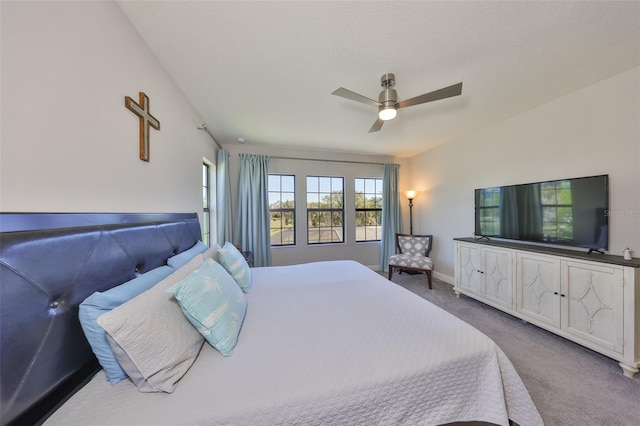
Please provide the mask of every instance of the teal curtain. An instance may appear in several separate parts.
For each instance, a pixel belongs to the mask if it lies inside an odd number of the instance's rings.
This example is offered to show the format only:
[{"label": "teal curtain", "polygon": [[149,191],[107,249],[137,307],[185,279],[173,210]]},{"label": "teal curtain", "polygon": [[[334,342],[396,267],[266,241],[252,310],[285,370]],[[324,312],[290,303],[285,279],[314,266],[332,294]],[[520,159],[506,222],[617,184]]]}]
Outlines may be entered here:
[{"label": "teal curtain", "polygon": [[226,241],[231,241],[232,238],[231,195],[229,173],[229,151],[221,147],[217,153],[216,180],[216,225],[217,241],[222,247]]},{"label": "teal curtain", "polygon": [[388,260],[390,256],[395,253],[395,236],[396,232],[400,232],[402,228],[402,218],[400,209],[399,178],[399,164],[385,164],[383,180],[382,219],[382,231],[380,252],[379,265],[381,271],[388,271]]},{"label": "teal curtain", "polygon": [[238,184],[237,206],[234,243],[241,246],[243,251],[253,251],[254,266],[271,266],[270,233],[268,191],[268,170],[269,156],[263,155],[241,154]]}]

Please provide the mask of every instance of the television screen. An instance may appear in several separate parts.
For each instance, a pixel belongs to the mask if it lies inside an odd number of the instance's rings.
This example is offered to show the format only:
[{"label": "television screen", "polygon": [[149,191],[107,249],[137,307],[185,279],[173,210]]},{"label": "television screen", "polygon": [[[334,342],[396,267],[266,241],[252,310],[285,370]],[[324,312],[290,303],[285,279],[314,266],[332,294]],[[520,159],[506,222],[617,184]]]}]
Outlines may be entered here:
[{"label": "television screen", "polygon": [[608,175],[594,176],[479,189],[475,189],[475,236],[480,237],[491,237],[559,245],[565,245],[593,249],[608,249]]}]

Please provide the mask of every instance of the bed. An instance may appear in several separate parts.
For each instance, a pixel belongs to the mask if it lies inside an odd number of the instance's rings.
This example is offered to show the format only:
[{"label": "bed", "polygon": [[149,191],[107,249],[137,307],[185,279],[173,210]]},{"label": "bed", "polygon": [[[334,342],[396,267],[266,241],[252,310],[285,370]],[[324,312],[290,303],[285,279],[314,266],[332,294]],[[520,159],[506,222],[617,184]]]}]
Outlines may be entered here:
[{"label": "bed", "polygon": [[[37,407],[46,425],[129,424],[237,425],[438,424],[473,421],[500,424],[539,425],[543,423],[528,393],[507,357],[490,339],[472,327],[354,261],[336,261],[251,269],[252,285],[247,300],[246,314],[232,356],[224,356],[204,342],[195,360],[171,393],[142,393],[130,379],[112,386],[96,364],[74,318],[79,303],[93,292],[119,283],[98,284],[89,278],[82,281],[86,288],[72,298],[63,298],[68,317],[55,336],[71,335],[61,344],[42,338],[42,332],[18,355],[9,354],[6,348],[17,343],[5,339],[9,326],[25,328],[31,322],[40,329],[44,319],[25,311],[41,309],[44,302],[51,322],[50,302],[23,301],[25,296],[7,292],[5,278],[15,270],[16,247],[34,240],[37,247],[48,240],[39,256],[49,253],[60,238],[67,242],[77,233],[118,231],[118,239],[132,231],[136,241],[151,241],[119,258],[106,256],[105,263],[91,273],[108,277],[121,268],[113,266],[122,263],[135,274],[162,264],[166,259],[191,247],[200,236],[193,218],[164,218],[160,221],[76,227],[44,231],[14,232],[2,234],[2,406],[2,422],[18,421]],[[171,232],[172,238],[158,238],[156,227],[182,225],[185,232]],[[17,300],[27,305],[10,312],[22,321],[5,324],[5,308],[14,305]],[[5,369],[5,362],[16,362],[15,358],[34,360],[23,370]],[[24,393],[25,386],[13,386],[15,375],[21,378],[18,383],[36,381],[35,392]],[[44,367],[36,369],[41,351],[49,351]],[[140,263],[144,254],[130,255],[135,251],[156,253]],[[58,367],[60,360],[70,361],[63,375]],[[44,408],[39,406],[54,395],[57,401]],[[149,240],[142,237],[147,231],[157,235]],[[164,247],[161,254],[155,247],[162,239]],[[125,282],[128,277],[117,276],[116,282]],[[65,377],[49,377],[43,370]],[[77,375],[71,386],[68,379]]]}]

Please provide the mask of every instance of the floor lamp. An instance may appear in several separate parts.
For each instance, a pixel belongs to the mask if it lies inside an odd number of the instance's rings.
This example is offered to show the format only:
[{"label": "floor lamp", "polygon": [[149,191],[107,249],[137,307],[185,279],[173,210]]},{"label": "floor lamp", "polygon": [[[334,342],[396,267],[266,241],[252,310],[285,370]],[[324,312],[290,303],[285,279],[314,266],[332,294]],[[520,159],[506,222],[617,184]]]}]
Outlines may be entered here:
[{"label": "floor lamp", "polygon": [[413,190],[409,190],[405,193],[409,201],[410,217],[410,232],[411,236],[413,234],[412,219],[412,214],[413,200],[415,197],[416,193],[417,192]]}]

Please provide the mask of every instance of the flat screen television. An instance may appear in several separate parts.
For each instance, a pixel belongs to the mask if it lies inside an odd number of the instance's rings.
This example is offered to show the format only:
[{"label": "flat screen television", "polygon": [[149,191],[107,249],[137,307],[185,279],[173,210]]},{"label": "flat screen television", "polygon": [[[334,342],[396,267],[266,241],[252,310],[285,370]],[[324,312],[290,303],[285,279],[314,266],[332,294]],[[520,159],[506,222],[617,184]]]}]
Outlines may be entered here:
[{"label": "flat screen television", "polygon": [[479,189],[475,189],[475,236],[532,242],[553,245],[563,245],[594,250],[608,250],[608,175],[593,176]]}]

